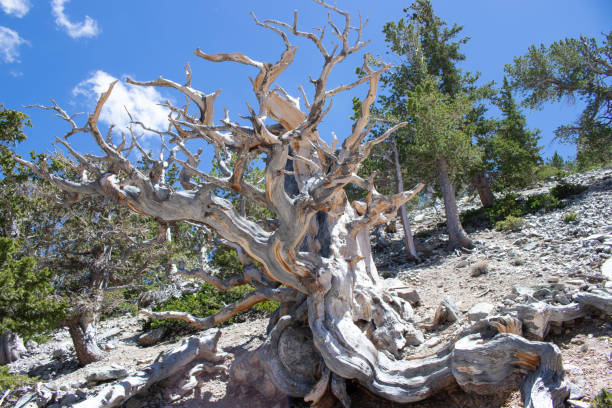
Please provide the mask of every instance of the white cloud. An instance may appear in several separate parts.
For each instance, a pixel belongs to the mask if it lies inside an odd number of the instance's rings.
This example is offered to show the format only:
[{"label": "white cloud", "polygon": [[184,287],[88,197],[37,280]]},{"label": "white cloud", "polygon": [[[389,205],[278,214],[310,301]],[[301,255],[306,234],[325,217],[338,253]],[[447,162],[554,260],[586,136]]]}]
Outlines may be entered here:
[{"label": "white cloud", "polygon": [[0,60],[8,63],[12,63],[19,62],[19,47],[23,44],[28,44],[27,41],[20,37],[18,33],[6,27],[0,26]]},{"label": "white cloud", "polygon": [[86,15],[84,22],[71,22],[66,15],[64,9],[65,9],[65,5],[70,0],[51,0],[52,12],[55,17],[56,24],[66,30],[69,36],[73,38],[88,37],[92,37],[96,36],[101,32],[96,21],[90,17]]},{"label": "white cloud", "polygon": [[0,7],[6,14],[13,15],[16,17],[21,18],[25,16],[28,12],[31,7],[30,0],[0,0]]},{"label": "white cloud", "polygon": [[[130,120],[126,108],[130,113],[135,121],[139,121],[149,128],[160,130],[168,130],[168,109],[158,105],[166,100],[155,88],[135,86],[119,82],[115,86],[101,113],[99,121],[107,125],[115,125],[121,130],[125,130],[129,125]],[[104,71],[98,70],[89,78],[79,83],[73,90],[73,95],[84,95],[92,101],[96,101],[102,93],[106,92],[111,82],[117,79]],[[134,126],[135,134],[140,131],[140,127]],[[151,135],[149,132],[144,135]]]}]

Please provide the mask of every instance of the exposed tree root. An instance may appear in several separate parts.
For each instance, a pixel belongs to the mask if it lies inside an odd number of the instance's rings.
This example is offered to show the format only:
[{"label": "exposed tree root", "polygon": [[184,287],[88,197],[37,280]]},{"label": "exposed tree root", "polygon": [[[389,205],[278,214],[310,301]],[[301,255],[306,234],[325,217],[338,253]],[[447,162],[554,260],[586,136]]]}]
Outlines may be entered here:
[{"label": "exposed tree root", "polygon": [[[217,351],[217,345],[221,332],[217,329],[206,331],[201,337],[192,337],[186,340],[178,347],[166,353],[160,354],[154,363],[145,369],[104,388],[93,397],[74,405],[77,408],[102,408],[119,406],[133,396],[145,390],[152,385],[161,381],[178,375],[187,372],[187,378],[180,378],[177,390],[171,393],[174,397],[182,395],[198,385],[196,375],[204,371],[213,371],[226,370],[224,366],[218,365],[223,359],[222,354]],[[186,368],[191,362],[205,360],[194,367]]]},{"label": "exposed tree root", "polygon": [[543,340],[546,336],[550,327],[550,323],[560,323],[573,320],[588,315],[592,309],[598,310],[609,315],[612,314],[612,296],[602,291],[597,293],[590,293],[582,292],[574,295],[573,298],[576,303],[572,303],[567,305],[555,306],[542,302],[523,305],[519,305],[516,309],[518,318],[523,322],[527,334],[538,340]]}]

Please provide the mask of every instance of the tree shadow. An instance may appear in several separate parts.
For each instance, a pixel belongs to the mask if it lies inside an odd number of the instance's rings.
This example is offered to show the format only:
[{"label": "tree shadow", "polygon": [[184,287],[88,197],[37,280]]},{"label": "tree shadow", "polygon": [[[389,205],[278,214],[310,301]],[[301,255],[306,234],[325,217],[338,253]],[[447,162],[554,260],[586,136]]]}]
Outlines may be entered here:
[{"label": "tree shadow", "polygon": [[60,360],[54,359],[45,364],[37,365],[29,370],[27,374],[31,377],[39,377],[44,380],[50,380],[57,377],[71,373],[81,368],[76,357]]}]

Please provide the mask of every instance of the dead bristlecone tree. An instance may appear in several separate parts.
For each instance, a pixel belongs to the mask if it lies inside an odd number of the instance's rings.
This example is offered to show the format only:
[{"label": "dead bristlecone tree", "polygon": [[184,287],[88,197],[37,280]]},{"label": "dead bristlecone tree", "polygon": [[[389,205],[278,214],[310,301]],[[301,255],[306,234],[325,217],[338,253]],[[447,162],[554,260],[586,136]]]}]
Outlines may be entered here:
[{"label": "dead bristlecone tree", "polygon": [[[258,350],[237,361],[231,369],[232,379],[249,381],[266,394],[280,393],[305,399],[320,407],[337,398],[345,406],[351,405],[344,381],[354,380],[381,398],[399,402],[419,401],[456,382],[468,392],[491,393],[521,385],[526,406],[561,406],[568,392],[558,348],[554,344],[526,340],[511,330],[505,319],[477,325],[434,356],[405,359],[411,346],[423,343],[423,334],[411,324],[412,310],[410,304],[384,288],[372,258],[369,229],[394,217],[399,207],[422,189],[420,184],[412,190],[388,197],[378,194],[372,181],[357,175],[361,164],[372,148],[405,124],[398,124],[376,139],[363,143],[369,131],[369,112],[377,91],[378,80],[387,67],[374,70],[364,63],[363,76],[349,84],[327,89],[328,78],[335,66],[367,45],[361,38],[363,23],[353,28],[349,14],[319,0],[314,1],[331,12],[328,30],[339,42],[331,51],[323,44],[324,29],[316,34],[299,30],[297,12],[292,24],[271,20],[254,22],[277,33],[285,44],[279,60],[273,63],[259,62],[241,53],[206,54],[197,48],[194,55],[215,63],[236,62],[257,69],[258,75],[251,81],[258,106],[247,108],[248,125],[238,124],[227,115],[218,123],[214,123],[214,103],[219,91],[208,94],[191,87],[192,71],[187,67],[185,85],[161,77],[148,83],[126,79],[132,85],[172,88],[186,96],[189,103],[183,107],[168,106],[170,128],[159,133],[163,158],[156,160],[149,156],[135,137],[104,136],[97,123],[115,82],[100,96],[95,110],[80,127],[58,106],[55,110],[72,126],[65,138],[57,140],[72,154],[74,161],[65,161],[82,178],[73,180],[20,158],[20,162],[71,195],[107,196],[139,213],[169,222],[186,220],[213,230],[229,244],[239,248],[244,265],[244,275],[221,281],[205,267],[190,272],[222,288],[249,283],[256,288],[238,302],[205,319],[177,312],[147,313],[154,318],[179,318],[205,330],[266,299],[280,301],[280,308],[271,318],[267,340]],[[323,56],[321,75],[311,80],[314,89],[309,101],[300,86],[305,106],[274,83],[292,62],[297,48],[288,40],[290,35],[309,39]],[[367,83],[367,94],[361,102],[361,114],[341,144],[329,146],[317,132],[334,95],[354,88]],[[219,190],[237,193],[276,214],[275,222],[259,223],[240,214],[231,202],[218,194]],[[104,155],[81,154],[72,148],[67,137],[79,132],[91,134]],[[259,159],[265,164],[263,187],[250,183],[243,175],[250,162]],[[216,174],[201,171],[201,151],[192,150],[200,142],[213,147]],[[134,148],[154,163],[152,171],[145,173],[127,158]],[[343,188],[350,183],[368,191],[365,201],[349,202]],[[164,169],[173,164],[180,166],[179,185],[165,185]],[[342,19],[342,25],[334,24],[332,16]],[[147,124],[133,123],[145,129]]]}]

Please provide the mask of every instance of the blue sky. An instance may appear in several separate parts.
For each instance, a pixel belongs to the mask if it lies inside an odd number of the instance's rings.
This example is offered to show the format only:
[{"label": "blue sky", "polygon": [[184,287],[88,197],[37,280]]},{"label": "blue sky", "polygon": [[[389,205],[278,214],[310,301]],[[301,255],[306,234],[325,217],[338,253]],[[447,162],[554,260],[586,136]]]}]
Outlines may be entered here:
[{"label": "blue sky", "polygon": [[[282,1],[270,0],[256,2],[243,0],[219,2],[197,0],[149,1],[0,0],[0,102],[8,108],[22,110],[26,104],[48,104],[52,97],[70,113],[93,111],[96,97],[112,78],[150,80],[161,76],[183,83],[185,62],[190,62],[193,72],[193,85],[207,93],[223,89],[215,107],[220,119],[225,106],[230,110],[230,118],[239,121],[238,115],[247,113],[245,102],[254,103],[248,76],[257,74],[252,68],[236,64],[214,64],[195,57],[192,52],[198,47],[208,53],[241,51],[258,61],[275,61],[284,47],[277,35],[255,25],[249,14],[251,10],[261,19],[292,21],[294,8],[299,10],[299,26],[307,31],[326,22],[328,13],[309,0]],[[602,39],[601,33],[611,30],[612,0],[505,0],[433,0],[434,11],[445,21],[464,25],[464,35],[472,38],[463,49],[467,57],[462,69],[482,72],[482,82],[493,80],[501,84],[504,65],[526,52],[530,44],[549,44],[562,38],[583,35]],[[181,103],[180,95],[148,88],[135,88],[125,84],[116,89],[101,120],[106,123],[127,124],[124,105],[138,118],[155,126],[164,126],[164,110],[155,104],[166,100]],[[372,42],[364,51],[385,56],[385,46],[381,28],[385,22],[399,19],[410,2],[390,1],[338,0],[339,7],[370,18],[363,35]],[[548,158],[556,149],[569,158],[574,154],[574,148],[552,142],[554,128],[577,119],[582,105],[564,103],[547,106],[541,111],[527,111],[528,127],[541,129],[543,152]],[[300,97],[297,87],[301,84],[309,91],[308,75],[318,76],[322,59],[311,43],[291,39],[299,48],[294,64],[277,82],[291,94]],[[67,132],[66,124],[49,113],[34,109],[26,109],[35,127],[28,130],[29,139],[20,151],[51,151],[54,138]],[[362,87],[335,100],[332,112],[319,130],[328,141],[333,130],[341,139],[350,132],[351,97],[364,95],[367,91]],[[354,70],[361,62],[361,56],[354,56],[338,67],[328,86],[351,82],[355,77]],[[84,135],[73,138],[72,144],[85,151],[93,149],[91,141]],[[145,143],[152,147],[155,143],[151,137],[145,137]]]}]

